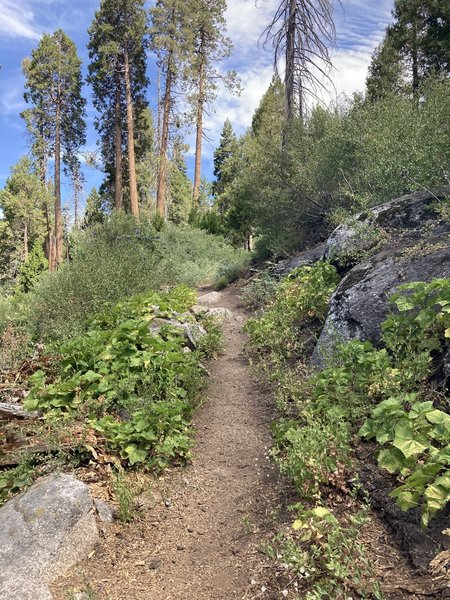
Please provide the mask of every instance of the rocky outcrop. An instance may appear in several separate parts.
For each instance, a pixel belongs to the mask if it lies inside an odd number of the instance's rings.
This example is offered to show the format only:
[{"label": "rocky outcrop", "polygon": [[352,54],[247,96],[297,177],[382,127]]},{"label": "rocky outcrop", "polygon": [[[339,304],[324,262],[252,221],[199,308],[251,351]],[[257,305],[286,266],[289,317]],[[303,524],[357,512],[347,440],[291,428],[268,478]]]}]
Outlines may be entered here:
[{"label": "rocky outcrop", "polygon": [[449,225],[439,221],[433,205],[442,200],[450,193],[449,189],[444,188],[433,192],[421,192],[407,195],[378,206],[356,216],[348,222],[337,227],[326,241],[324,255],[325,259],[336,262],[338,266],[350,268],[358,263],[362,259],[382,248],[397,246],[418,241],[425,235],[429,237],[434,237],[450,230]]},{"label": "rocky outcrop", "polygon": [[301,267],[313,264],[324,258],[324,256],[326,249],[326,244],[322,244],[304,251],[290,258],[277,263],[273,271],[276,276],[282,276],[288,274],[295,269]]},{"label": "rocky outcrop", "polygon": [[376,344],[381,338],[381,326],[389,311],[388,299],[400,285],[415,281],[430,281],[435,278],[450,278],[450,238],[431,240],[428,249],[392,249],[384,250],[354,267],[342,280],[331,300],[327,318],[312,359],[314,365],[322,366],[332,354],[338,343],[353,339],[368,340]]},{"label": "rocky outcrop", "polygon": [[93,502],[90,496],[88,486],[68,475],[57,475],[47,477],[38,481],[25,493],[12,499],[0,509],[0,598],[11,600],[51,600],[52,596],[48,587],[52,582],[85,557],[94,549],[98,541],[98,533]]},{"label": "rocky outcrop", "polygon": [[435,278],[450,278],[450,224],[439,219],[436,209],[436,204],[450,194],[450,188],[435,192],[422,192],[405,196],[374,208],[336,229],[327,240],[323,256],[337,266],[344,277],[331,299],[329,313],[312,359],[313,366],[322,367],[332,355],[338,343],[353,339],[368,340],[374,343],[380,342],[381,326],[390,309],[388,300],[401,284],[416,281],[429,281]]}]

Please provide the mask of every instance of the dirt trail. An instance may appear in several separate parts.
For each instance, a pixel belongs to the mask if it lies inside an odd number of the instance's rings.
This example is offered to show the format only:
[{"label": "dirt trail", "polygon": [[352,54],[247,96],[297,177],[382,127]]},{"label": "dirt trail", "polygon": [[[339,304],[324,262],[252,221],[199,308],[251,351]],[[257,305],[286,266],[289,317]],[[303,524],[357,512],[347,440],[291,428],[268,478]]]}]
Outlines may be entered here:
[{"label": "dirt trail", "polygon": [[251,598],[261,592],[262,583],[257,574],[261,569],[261,556],[257,549],[268,532],[279,492],[275,470],[266,456],[271,443],[270,428],[272,401],[258,387],[251,375],[244,353],[246,338],[242,330],[246,316],[239,304],[236,291],[231,288],[221,293],[221,300],[215,305],[229,308],[234,316],[224,324],[225,354],[210,365],[210,383],[205,404],[195,417],[196,442],[192,464],[186,469],[168,475],[153,486],[154,505],[148,508],[142,521],[126,527],[110,527],[105,531],[106,538],[100,550],[60,584],[57,598],[66,599],[68,589],[91,589],[95,599],[136,600],[223,600]]}]

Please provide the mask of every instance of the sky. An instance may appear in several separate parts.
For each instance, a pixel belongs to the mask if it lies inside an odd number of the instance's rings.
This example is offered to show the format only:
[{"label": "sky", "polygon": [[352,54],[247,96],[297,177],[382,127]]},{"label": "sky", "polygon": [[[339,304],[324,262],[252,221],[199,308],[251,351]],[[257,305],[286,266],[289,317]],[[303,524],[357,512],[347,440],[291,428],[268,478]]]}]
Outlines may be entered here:
[{"label": "sky", "polygon": [[[4,185],[12,166],[28,151],[24,125],[19,113],[27,107],[23,99],[24,79],[21,70],[21,60],[30,55],[43,33],[51,33],[60,27],[74,40],[83,63],[84,75],[87,70],[87,30],[99,5],[99,0],[0,0],[0,127],[0,189]],[[260,36],[273,16],[280,0],[228,0],[227,19],[228,35],[233,40],[234,50],[231,56],[222,66],[223,70],[235,69],[240,77],[243,90],[239,97],[233,96],[224,90],[220,91],[212,111],[206,118],[205,130],[208,140],[204,143],[203,174],[211,180],[213,152],[218,143],[225,118],[230,119],[236,132],[241,135],[251,123],[252,116],[269,84],[273,73],[273,54],[270,47],[264,48]],[[334,102],[337,96],[363,90],[372,53],[383,37],[386,26],[390,23],[393,0],[342,0],[340,7],[337,1],[334,17],[337,33],[337,45],[333,52],[334,70],[332,74],[334,85],[323,99],[327,102]],[[93,125],[95,113],[89,98],[90,90],[86,85],[85,94],[88,99],[87,116],[88,131],[86,151],[95,151],[97,138]],[[101,172],[83,166],[86,179],[84,198],[93,185],[99,185],[102,179]],[[148,92],[150,105],[155,106],[155,76],[152,56],[149,56],[149,74],[151,82]],[[64,202],[70,204],[71,192],[69,183],[64,181],[62,192]],[[193,171],[193,149],[187,154],[188,171]],[[193,135],[186,138],[193,148]]]}]

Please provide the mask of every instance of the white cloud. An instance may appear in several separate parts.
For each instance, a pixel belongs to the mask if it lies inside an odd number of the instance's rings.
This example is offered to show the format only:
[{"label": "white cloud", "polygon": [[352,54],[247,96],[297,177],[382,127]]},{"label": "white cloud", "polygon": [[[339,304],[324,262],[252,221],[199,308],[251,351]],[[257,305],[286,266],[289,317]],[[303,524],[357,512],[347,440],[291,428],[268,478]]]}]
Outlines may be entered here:
[{"label": "white cloud", "polygon": [[34,20],[35,15],[29,4],[23,1],[19,2],[12,0],[0,0],[0,33],[5,36],[15,38],[20,37],[35,40],[39,39],[40,33],[36,27]]},{"label": "white cloud", "polygon": [[9,126],[15,126],[16,122],[15,120],[10,121],[9,117],[18,115],[26,106],[23,96],[23,81],[21,75],[17,74],[13,74],[13,75],[0,82],[0,115],[9,120]]}]

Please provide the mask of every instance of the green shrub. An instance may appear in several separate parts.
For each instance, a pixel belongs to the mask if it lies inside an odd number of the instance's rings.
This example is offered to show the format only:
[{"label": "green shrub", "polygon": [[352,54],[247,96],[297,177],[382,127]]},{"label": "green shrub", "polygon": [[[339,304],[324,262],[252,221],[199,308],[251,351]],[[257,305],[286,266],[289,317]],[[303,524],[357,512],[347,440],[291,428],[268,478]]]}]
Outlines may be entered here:
[{"label": "green shrub", "polygon": [[185,311],[196,302],[196,294],[183,285],[166,293],[149,292],[118,304],[108,311],[92,319],[86,333],[56,347],[61,357],[60,370],[56,379],[50,380],[43,371],[38,371],[29,379],[33,386],[24,405],[31,410],[41,409],[51,418],[83,419],[105,437],[111,447],[130,465],[142,463],[151,468],[161,469],[174,460],[188,459],[190,445],[189,430],[190,417],[202,385],[204,370],[201,364],[202,356],[216,344],[218,336],[217,328],[211,324],[211,340],[195,351],[186,353],[184,332],[178,327],[163,325],[158,332],[152,333],[150,325],[155,318],[194,320]]},{"label": "green shrub", "polygon": [[234,249],[221,238],[188,226],[177,227],[169,225],[158,231],[143,217],[138,223],[131,215],[113,214],[105,223],[97,225],[75,236],[72,248],[72,260],[62,264],[56,273],[43,274],[36,283],[28,299],[28,319],[31,332],[37,338],[47,341],[68,338],[84,329],[87,318],[100,311],[107,305],[146,291],[182,283],[192,286],[211,282],[221,264],[238,264],[247,260],[248,254]]},{"label": "green shrub", "polygon": [[252,348],[260,352],[271,352],[286,358],[293,358],[303,351],[303,345],[300,335],[295,335],[302,326],[316,322],[320,323],[324,321],[327,312],[329,300],[339,280],[336,270],[332,265],[327,262],[321,261],[310,267],[302,267],[294,271],[280,283],[273,302],[260,319],[250,319],[247,324],[246,329],[250,334]]},{"label": "green shrub", "polygon": [[[290,475],[303,495],[320,497],[321,486],[336,479],[336,473],[347,466],[352,444],[352,428],[364,418],[372,414],[360,430],[360,435],[370,439],[375,438],[383,447],[378,457],[380,466],[400,476],[400,485],[392,494],[402,509],[422,506],[422,521],[424,525],[448,502],[450,487],[449,470],[450,418],[445,411],[448,401],[438,398],[445,410],[440,410],[433,405],[434,393],[427,384],[437,361],[447,350],[450,337],[450,280],[437,279],[429,283],[417,282],[402,286],[390,300],[395,309],[383,323],[382,349],[376,348],[369,342],[353,341],[340,345],[328,367],[319,372],[309,373],[291,361],[304,352],[305,325],[310,328],[313,319],[320,319],[326,306],[327,288],[320,276],[325,265],[318,265],[310,271],[301,270],[292,281],[287,280],[281,284],[274,300],[260,319],[249,322],[251,346],[260,352],[262,369],[273,389],[279,408],[295,418],[283,423],[276,430],[276,456],[282,470]],[[333,279],[330,270],[330,289]]]},{"label": "green shrub", "polygon": [[359,435],[368,439],[374,439],[385,448],[378,454],[378,465],[391,473],[401,473],[403,483],[390,494],[403,510],[422,506],[422,523],[425,527],[434,515],[445,507],[450,497],[450,415],[442,411],[435,409],[431,401],[422,402],[417,400],[417,395],[410,394],[397,398],[389,398],[380,403],[372,412],[371,416],[359,431]]},{"label": "green shrub", "polygon": [[222,262],[217,269],[214,285],[215,289],[222,289],[231,283],[243,277],[247,272],[251,256],[248,252],[236,250],[236,256],[227,262]]},{"label": "green shrub", "polygon": [[262,309],[268,305],[275,297],[278,285],[278,280],[271,275],[263,273],[246,285],[241,292],[241,297],[246,307],[250,310],[257,310]]}]

